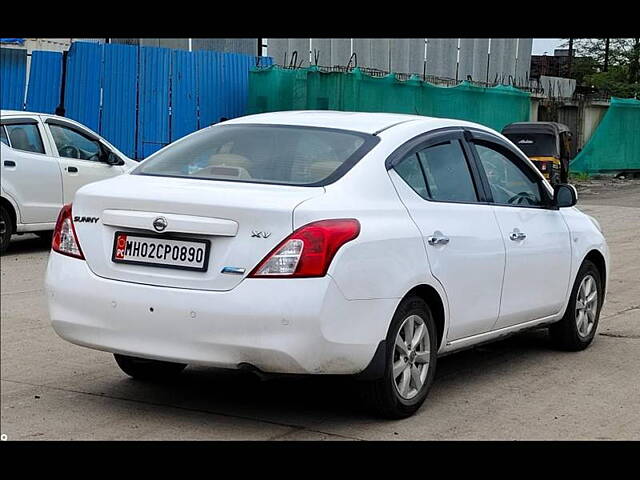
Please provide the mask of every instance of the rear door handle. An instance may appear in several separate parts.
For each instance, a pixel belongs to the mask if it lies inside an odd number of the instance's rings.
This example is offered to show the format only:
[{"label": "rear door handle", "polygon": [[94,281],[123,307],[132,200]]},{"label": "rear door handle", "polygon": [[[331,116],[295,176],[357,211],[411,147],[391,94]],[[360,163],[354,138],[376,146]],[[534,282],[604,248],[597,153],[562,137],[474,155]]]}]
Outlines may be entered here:
[{"label": "rear door handle", "polygon": [[71,173],[76,173],[78,172],[78,168],[73,166],[69,166],[67,169],[68,172]]},{"label": "rear door handle", "polygon": [[450,239],[442,234],[441,232],[437,231],[432,234],[434,235],[428,237],[427,240],[428,244],[433,246],[440,245],[445,245],[449,243]]},{"label": "rear door handle", "polygon": [[522,232],[521,233],[518,229],[514,229],[514,230],[509,236],[510,240],[515,241],[520,241],[525,239],[526,238],[526,234]]},{"label": "rear door handle", "polygon": [[7,160],[4,161],[4,166],[9,167],[16,167],[16,165],[15,161]]}]

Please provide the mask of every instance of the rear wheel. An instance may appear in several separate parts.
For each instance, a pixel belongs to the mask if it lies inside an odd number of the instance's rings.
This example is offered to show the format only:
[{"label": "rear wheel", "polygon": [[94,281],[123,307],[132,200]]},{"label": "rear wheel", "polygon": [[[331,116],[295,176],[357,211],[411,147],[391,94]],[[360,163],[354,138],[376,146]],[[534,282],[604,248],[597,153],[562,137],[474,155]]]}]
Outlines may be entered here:
[{"label": "rear wheel", "polygon": [[390,418],[405,418],[416,412],[424,402],[434,378],[437,358],[437,331],[430,308],[425,301],[416,296],[410,296],[402,301],[393,317],[386,341],[386,354],[384,375],[377,380],[366,382],[363,386],[366,402],[380,415]]},{"label": "rear wheel", "polygon": [[592,341],[595,335],[598,324],[600,312],[603,300],[601,275],[597,267],[587,259],[580,268],[573,287],[569,304],[562,320],[552,325],[549,330],[553,342],[558,348],[569,351],[577,351],[585,349]]},{"label": "rear wheel", "polygon": [[4,253],[8,247],[11,237],[13,233],[13,223],[10,214],[4,206],[0,205],[0,254]]},{"label": "rear wheel", "polygon": [[119,367],[128,375],[136,379],[145,380],[160,380],[169,379],[175,377],[181,373],[187,365],[185,364],[146,359],[118,354],[114,354],[115,359]]}]

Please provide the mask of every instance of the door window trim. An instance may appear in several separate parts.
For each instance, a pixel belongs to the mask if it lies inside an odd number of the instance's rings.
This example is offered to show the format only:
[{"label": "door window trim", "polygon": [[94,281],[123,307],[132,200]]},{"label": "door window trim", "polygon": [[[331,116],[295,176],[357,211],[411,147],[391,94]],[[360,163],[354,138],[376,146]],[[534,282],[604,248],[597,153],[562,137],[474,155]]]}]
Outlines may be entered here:
[{"label": "door window trim", "polygon": [[[403,144],[391,153],[387,158],[385,162],[385,167],[389,170],[393,169],[402,162],[410,158],[416,158],[419,164],[427,190],[431,191],[421,162],[417,155],[420,151],[440,143],[447,142],[458,141],[465,159],[477,199],[473,202],[464,201],[442,200],[430,198],[426,198],[416,192],[422,199],[429,202],[474,205],[484,205],[488,203],[488,197],[474,157],[465,137],[465,132],[463,127],[444,127],[427,132],[414,137]],[[414,189],[409,185],[412,190]]]}]

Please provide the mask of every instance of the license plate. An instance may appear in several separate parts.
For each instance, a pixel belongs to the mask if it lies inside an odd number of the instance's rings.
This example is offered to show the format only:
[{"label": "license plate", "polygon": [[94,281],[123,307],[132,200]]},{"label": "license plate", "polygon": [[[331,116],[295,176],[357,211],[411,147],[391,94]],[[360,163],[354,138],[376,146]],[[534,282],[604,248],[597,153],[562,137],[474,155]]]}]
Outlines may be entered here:
[{"label": "license plate", "polygon": [[128,232],[115,232],[112,261],[116,263],[121,263],[190,270],[207,271],[210,247],[210,241],[206,240],[185,238],[184,237],[135,234]]}]

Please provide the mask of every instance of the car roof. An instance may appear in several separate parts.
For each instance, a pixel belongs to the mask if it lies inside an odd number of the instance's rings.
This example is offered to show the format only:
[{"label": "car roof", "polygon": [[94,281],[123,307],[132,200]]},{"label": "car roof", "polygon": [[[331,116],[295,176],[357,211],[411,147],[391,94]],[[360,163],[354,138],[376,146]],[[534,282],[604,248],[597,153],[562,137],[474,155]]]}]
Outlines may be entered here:
[{"label": "car roof", "polygon": [[43,115],[40,113],[26,111],[10,110],[6,110],[2,109],[1,111],[0,109],[0,115],[5,116],[5,115],[9,116],[20,115],[28,115],[26,116],[35,115]]},{"label": "car roof", "polygon": [[364,133],[375,134],[397,125],[409,122],[422,122],[427,130],[455,125],[465,125],[486,128],[466,121],[405,114],[387,113],[334,111],[323,110],[319,111],[305,110],[303,111],[286,111],[265,113],[245,116],[222,122],[226,124],[273,124],[332,128],[355,131]]}]

